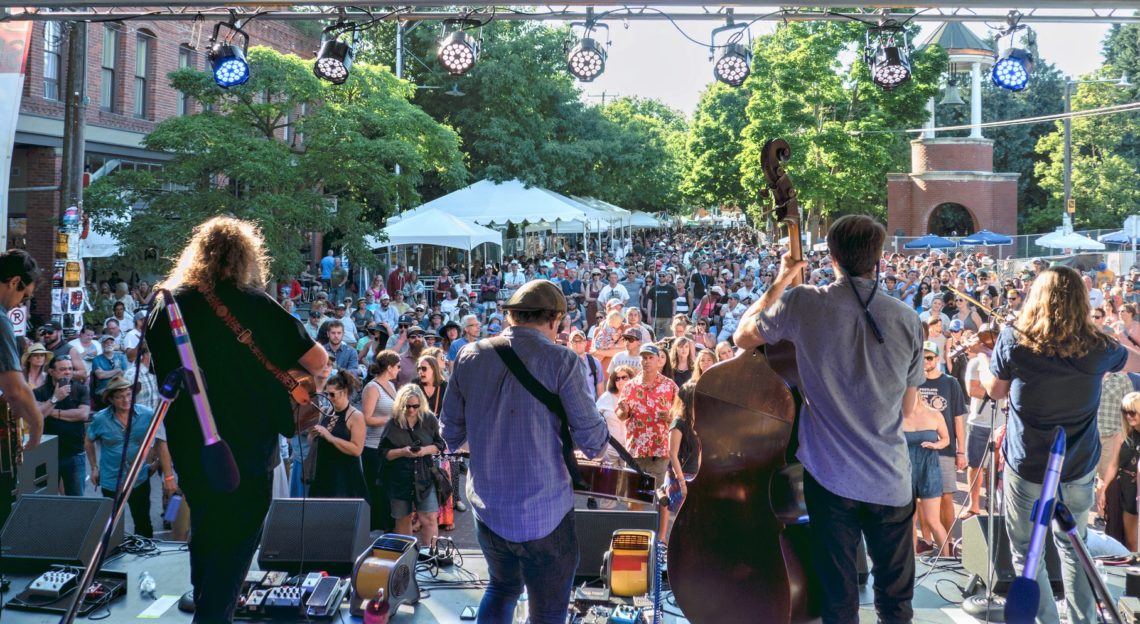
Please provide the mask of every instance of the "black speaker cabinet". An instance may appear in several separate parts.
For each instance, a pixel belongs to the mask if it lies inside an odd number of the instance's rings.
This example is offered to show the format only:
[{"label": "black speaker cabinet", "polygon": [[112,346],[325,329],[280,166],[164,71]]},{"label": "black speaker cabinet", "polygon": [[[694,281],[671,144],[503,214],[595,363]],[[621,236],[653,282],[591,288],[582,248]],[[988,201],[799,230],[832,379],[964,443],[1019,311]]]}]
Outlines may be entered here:
[{"label": "black speaker cabinet", "polygon": [[576,577],[597,578],[602,574],[603,557],[609,549],[614,531],[620,529],[643,529],[656,531],[658,527],[658,516],[656,511],[599,510],[575,509],[575,529],[579,550],[579,562],[576,573]]},{"label": "black speaker cabinet", "polygon": [[[4,565],[23,570],[45,570],[53,564],[87,566],[90,562],[111,514],[113,504],[111,499],[100,497],[73,497],[54,495],[25,494],[18,498],[12,512],[0,533],[0,549]],[[108,554],[119,548],[123,541],[123,523],[121,519],[113,531]]]},{"label": "black speaker cabinet", "polygon": [[272,502],[265,521],[257,562],[261,570],[281,570],[293,573],[320,571],[327,571],[330,575],[350,576],[357,557],[369,547],[369,505],[363,499],[277,499]]},{"label": "black speaker cabinet", "polygon": [[[962,564],[967,572],[980,578],[984,586],[988,581],[988,559],[990,551],[988,547],[988,519],[984,514],[966,519],[962,525]],[[1003,516],[997,515],[993,520],[996,541],[994,569],[994,593],[1003,595],[1007,593],[1011,583],[1016,576],[1012,563],[1009,539],[1007,535]],[[1064,592],[1059,554],[1051,533],[1045,539],[1045,564],[1054,596],[1060,598]]]}]

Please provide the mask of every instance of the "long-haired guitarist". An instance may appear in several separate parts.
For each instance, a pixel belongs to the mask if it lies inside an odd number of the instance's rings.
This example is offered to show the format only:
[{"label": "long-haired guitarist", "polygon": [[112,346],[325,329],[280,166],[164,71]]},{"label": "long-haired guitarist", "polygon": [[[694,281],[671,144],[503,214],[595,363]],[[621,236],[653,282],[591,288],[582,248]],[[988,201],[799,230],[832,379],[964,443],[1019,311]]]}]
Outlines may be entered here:
[{"label": "long-haired guitarist", "polygon": [[0,442],[0,527],[5,522],[11,510],[21,443],[15,419],[22,419],[28,427],[29,437],[26,448],[38,446],[43,428],[43,418],[36,406],[32,390],[25,379],[13,327],[7,313],[32,296],[39,273],[36,261],[24,250],[10,250],[0,255],[0,389],[9,414],[3,414],[0,429],[3,438]]},{"label": "long-haired guitarist", "polygon": [[911,521],[914,511],[909,454],[902,428],[902,414],[916,408],[917,387],[924,381],[921,321],[911,308],[887,295],[877,296],[876,272],[886,234],[883,226],[868,216],[850,215],[835,220],[827,235],[828,249],[839,270],[839,279],[825,287],[803,286],[785,290],[806,264],[785,255],[771,288],[745,313],[733,338],[738,347],[748,349],[784,341],[794,342],[801,391],[808,399],[799,416],[797,457],[804,467],[804,493],[815,543],[813,564],[820,580],[824,623],[858,623],[859,601],[855,560],[859,539],[864,536],[873,563],[875,603],[880,623],[911,622],[915,568],[911,545]]},{"label": "long-haired guitarist", "polygon": [[[328,358],[325,350],[308,336],[302,324],[265,292],[268,265],[261,234],[253,223],[226,217],[215,217],[198,226],[162,287],[170,291],[178,303],[207,389],[206,393],[221,437],[229,444],[240,473],[240,484],[234,492],[221,493],[210,486],[201,458],[203,438],[189,392],[184,392],[172,403],[165,421],[168,444],[180,485],[191,510],[190,555],[196,622],[229,622],[271,500],[272,460],[278,454],[278,435],[292,436],[295,430],[289,392],[249,346],[255,345],[271,365],[282,371],[301,367],[316,377]],[[164,305],[160,305],[146,338],[153,355],[155,372],[160,380],[181,364]],[[223,317],[240,324],[248,333],[243,343]]]}]

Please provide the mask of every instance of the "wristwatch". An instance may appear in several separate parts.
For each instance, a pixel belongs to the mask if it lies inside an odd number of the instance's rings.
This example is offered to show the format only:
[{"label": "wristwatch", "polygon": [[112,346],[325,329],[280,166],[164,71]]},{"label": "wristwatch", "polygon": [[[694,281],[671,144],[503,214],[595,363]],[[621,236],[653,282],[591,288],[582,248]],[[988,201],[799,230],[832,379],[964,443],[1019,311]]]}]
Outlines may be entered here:
[{"label": "wristwatch", "polygon": [[58,400],[56,397],[52,396],[49,400],[52,405],[53,405],[57,404]]}]

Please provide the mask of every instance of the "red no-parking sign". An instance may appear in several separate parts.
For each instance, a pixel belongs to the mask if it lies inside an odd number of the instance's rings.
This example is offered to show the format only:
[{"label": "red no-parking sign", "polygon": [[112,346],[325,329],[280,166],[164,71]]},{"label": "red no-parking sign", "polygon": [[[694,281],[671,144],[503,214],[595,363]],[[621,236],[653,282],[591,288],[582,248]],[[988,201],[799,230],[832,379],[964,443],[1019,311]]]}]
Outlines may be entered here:
[{"label": "red no-parking sign", "polygon": [[8,311],[8,317],[14,329],[14,333],[16,337],[22,337],[26,335],[27,331],[27,311],[25,307],[17,307]]}]

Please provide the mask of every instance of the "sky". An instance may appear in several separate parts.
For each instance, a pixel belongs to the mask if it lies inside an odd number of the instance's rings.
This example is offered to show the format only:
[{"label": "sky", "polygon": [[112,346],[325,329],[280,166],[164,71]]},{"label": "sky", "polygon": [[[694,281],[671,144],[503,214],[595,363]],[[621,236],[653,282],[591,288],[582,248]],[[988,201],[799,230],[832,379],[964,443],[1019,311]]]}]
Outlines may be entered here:
[{"label": "sky", "polygon": [[[604,74],[592,83],[579,83],[585,101],[591,104],[601,103],[604,98],[633,95],[658,99],[679,110],[691,118],[701,93],[712,78],[712,64],[709,60],[707,44],[700,46],[686,39],[673,25],[666,21],[629,21],[627,29],[621,20],[610,20],[610,48]],[[1037,42],[1042,58],[1057,65],[1062,72],[1076,77],[1092,71],[1102,64],[1101,45],[1110,24],[1031,24],[1037,34]],[[707,43],[711,30],[723,23],[712,21],[677,22],[689,37]],[[775,28],[774,22],[760,22],[752,27],[753,37],[770,32]],[[923,21],[921,34],[912,44],[921,43],[939,24]],[[983,38],[990,32],[985,24],[968,22],[967,27]],[[993,13],[1004,14],[1005,10],[995,9]]]}]

